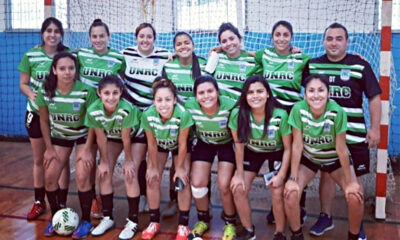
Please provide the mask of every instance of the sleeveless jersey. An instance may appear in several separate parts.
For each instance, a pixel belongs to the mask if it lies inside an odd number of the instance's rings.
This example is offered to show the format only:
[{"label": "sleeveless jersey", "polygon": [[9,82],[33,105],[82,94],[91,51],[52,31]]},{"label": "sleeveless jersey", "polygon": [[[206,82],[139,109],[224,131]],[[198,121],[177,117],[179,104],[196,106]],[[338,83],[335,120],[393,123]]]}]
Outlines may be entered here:
[{"label": "sleeveless jersey", "polygon": [[83,48],[78,51],[77,56],[79,66],[79,70],[80,80],[84,83],[96,89],[98,88],[98,84],[103,77],[113,74],[117,74],[125,69],[125,60],[122,54],[119,53],[115,50],[110,48],[106,53],[102,54],[97,53],[92,47],[90,48]]},{"label": "sleeveless jersey", "polygon": [[263,75],[268,82],[274,97],[283,105],[289,107],[293,106],[298,101],[302,100],[301,90],[303,75],[303,71],[306,67],[311,57],[303,53],[293,53],[283,56],[278,55],[275,48],[268,48],[263,50],[257,51],[255,58],[255,66],[248,75],[249,76],[255,73]]},{"label": "sleeveless jersey", "polygon": [[220,91],[221,95],[231,98],[236,101],[240,98],[241,94],[241,90],[246,79],[246,75],[254,66],[254,58],[243,50],[239,57],[233,58],[228,57],[226,53],[218,53],[219,58],[218,63],[214,72],[213,75],[217,81]]},{"label": "sleeveless jersey", "polygon": [[122,139],[122,129],[132,129],[131,134],[132,135],[139,129],[141,113],[138,109],[125,100],[121,98],[116,109],[112,115],[108,116],[105,112],[104,106],[101,99],[97,99],[88,109],[85,120],[85,124],[87,127],[103,129],[107,137],[107,138],[118,139]]},{"label": "sleeveless jersey", "polygon": [[[177,57],[171,61],[167,62],[164,66],[163,71],[163,75],[165,75],[168,79],[172,81],[177,88],[178,92],[178,97],[181,102],[185,101],[190,97],[194,97],[193,88],[194,84],[194,80],[192,76],[192,64],[186,67],[182,66]],[[201,72],[203,72],[206,63],[205,59],[198,57],[198,60],[200,67]]]},{"label": "sleeveless jersey", "polygon": [[142,110],[150,106],[153,102],[153,95],[151,86],[154,80],[157,76],[161,76],[162,69],[164,65],[168,60],[170,52],[164,49],[156,47],[150,55],[146,56],[141,54],[136,46],[132,47],[128,47],[121,52],[125,57],[126,67],[124,71],[126,80],[127,93],[125,97],[128,101]]},{"label": "sleeveless jersey", "polygon": [[173,111],[172,117],[165,122],[162,122],[161,118],[154,105],[149,108],[143,112],[141,120],[141,128],[144,130],[148,130],[152,131],[156,139],[157,145],[163,149],[172,151],[178,148],[178,139],[180,131],[181,130],[191,127],[193,124],[193,122],[189,112],[180,104],[176,104]]},{"label": "sleeveless jersey", "polygon": [[[262,153],[279,151],[283,149],[282,137],[291,134],[291,129],[287,121],[288,119],[288,115],[286,111],[279,108],[275,108],[269,122],[267,132],[264,136],[264,120],[260,123],[256,122],[251,112],[250,111],[251,131],[251,135],[247,142],[245,143],[246,147],[253,151]],[[238,131],[239,127],[238,124],[239,108],[232,109],[232,112],[229,121],[229,128],[233,130]]]},{"label": "sleeveless jersey", "polygon": [[325,111],[322,116],[317,119],[314,118],[308,105],[305,99],[294,105],[289,116],[289,124],[302,132],[303,144],[304,144],[303,155],[311,161],[317,164],[327,164],[339,160],[336,150],[336,135],[346,132],[347,126],[347,116],[343,109],[333,100],[328,100]]},{"label": "sleeveless jersey", "polygon": [[236,103],[230,98],[223,96],[219,96],[219,108],[217,112],[213,116],[209,116],[206,114],[204,112],[196,99],[192,99],[188,100],[185,104],[185,108],[191,113],[195,126],[195,132],[196,136],[206,143],[216,145],[228,143],[232,138],[230,131],[228,128],[228,121],[230,112]]},{"label": "sleeveless jersey", "polygon": [[70,140],[74,140],[87,135],[88,131],[84,124],[85,117],[88,107],[96,100],[96,93],[91,87],[78,81],[75,81],[73,88],[68,94],[63,95],[56,89],[55,96],[51,99],[45,95],[44,88],[40,87],[35,103],[40,107],[47,107],[48,109],[50,121],[51,137],[59,139]]},{"label": "sleeveless jersey", "polygon": [[381,89],[373,71],[369,63],[363,60],[359,57],[348,53],[345,58],[338,62],[331,62],[326,55],[312,59],[310,63],[310,74],[324,74],[329,78],[330,92],[330,98],[333,99],[343,108],[347,115],[348,121],[347,126],[346,143],[351,144],[360,143],[365,141],[366,133],[367,132],[364,117],[364,111],[362,106],[363,100],[363,92],[369,99],[381,93]]}]

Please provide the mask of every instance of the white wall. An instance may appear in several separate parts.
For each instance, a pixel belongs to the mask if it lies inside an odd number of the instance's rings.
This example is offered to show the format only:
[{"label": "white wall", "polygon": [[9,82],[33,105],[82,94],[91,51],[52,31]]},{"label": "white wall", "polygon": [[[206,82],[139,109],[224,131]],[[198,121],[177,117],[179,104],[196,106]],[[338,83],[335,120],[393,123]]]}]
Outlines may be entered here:
[{"label": "white wall", "polygon": [[4,31],[6,28],[6,0],[0,0],[0,31]]}]

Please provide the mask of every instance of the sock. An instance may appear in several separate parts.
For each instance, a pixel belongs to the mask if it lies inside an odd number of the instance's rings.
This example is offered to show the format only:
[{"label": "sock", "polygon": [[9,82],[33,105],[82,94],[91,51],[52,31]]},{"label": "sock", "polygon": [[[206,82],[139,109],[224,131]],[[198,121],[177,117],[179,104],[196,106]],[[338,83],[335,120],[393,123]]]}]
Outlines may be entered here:
[{"label": "sock", "polygon": [[113,208],[113,193],[109,193],[111,194],[104,195],[100,194],[102,200],[103,210],[103,215],[106,217],[111,217],[109,218],[113,219],[113,214],[112,216]]},{"label": "sock", "polygon": [[68,193],[68,188],[64,189],[59,189],[58,194],[58,200],[61,207],[65,207],[66,205]]},{"label": "sock", "polygon": [[82,220],[85,220],[89,222],[91,221],[90,214],[93,196],[93,192],[94,191],[90,190],[85,192],[79,191],[78,190],[78,195],[80,203],[82,215]]},{"label": "sock", "polygon": [[348,232],[348,240],[358,240],[359,234],[353,234],[350,232]]},{"label": "sock", "polygon": [[158,208],[156,209],[149,209],[150,218],[150,222],[155,222],[160,223],[160,209]]},{"label": "sock", "polygon": [[138,178],[140,190],[140,195],[146,196],[146,179],[147,163],[144,159],[140,164],[138,174]]},{"label": "sock", "polygon": [[197,213],[199,221],[204,221],[202,222],[208,223],[210,222],[210,218],[209,211],[201,211],[197,210],[198,213]]},{"label": "sock", "polygon": [[235,224],[236,222],[236,214],[230,215],[230,216],[224,213],[226,212],[223,212],[223,213],[223,218],[225,222],[225,224]]},{"label": "sock", "polygon": [[41,188],[34,188],[34,191],[35,201],[40,201],[42,204],[45,203],[45,188],[43,187],[39,187]]},{"label": "sock", "polygon": [[188,226],[189,218],[189,211],[179,211],[179,225],[181,225]]},{"label": "sock", "polygon": [[46,191],[46,195],[49,203],[52,215],[52,216],[60,209],[58,201],[58,189],[54,191]]},{"label": "sock", "polygon": [[139,196],[135,197],[127,197],[128,203],[129,212],[128,214],[128,218],[132,221],[136,223],[138,223],[138,210],[140,198]]},{"label": "sock", "polygon": [[91,190],[93,194],[93,199],[96,199],[96,191],[95,184],[93,184]]}]

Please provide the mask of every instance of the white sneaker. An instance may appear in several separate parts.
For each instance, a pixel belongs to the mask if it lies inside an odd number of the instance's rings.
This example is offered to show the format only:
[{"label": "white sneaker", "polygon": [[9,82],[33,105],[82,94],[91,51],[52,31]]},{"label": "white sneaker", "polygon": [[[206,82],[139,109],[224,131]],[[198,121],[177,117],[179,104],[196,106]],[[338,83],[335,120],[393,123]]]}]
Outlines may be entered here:
[{"label": "white sneaker", "polygon": [[134,222],[129,219],[125,219],[127,220],[127,222],[124,228],[119,235],[119,239],[122,240],[128,240],[132,238],[133,238],[136,233],[138,229],[138,224]]},{"label": "white sneaker", "polygon": [[140,196],[139,205],[139,213],[145,212],[149,212],[149,208],[146,196],[142,195]]},{"label": "white sneaker", "polygon": [[115,227],[115,223],[114,222],[110,217],[106,216],[107,217],[103,217],[100,223],[94,228],[92,232],[91,231],[92,236],[100,236],[104,234],[107,231]]}]

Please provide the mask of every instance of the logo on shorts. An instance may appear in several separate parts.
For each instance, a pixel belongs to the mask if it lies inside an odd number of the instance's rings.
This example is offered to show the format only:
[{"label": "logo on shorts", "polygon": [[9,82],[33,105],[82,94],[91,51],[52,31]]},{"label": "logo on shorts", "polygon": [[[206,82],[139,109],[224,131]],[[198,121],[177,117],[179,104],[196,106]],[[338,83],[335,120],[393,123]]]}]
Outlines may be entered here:
[{"label": "logo on shorts", "polygon": [[367,170],[366,169],[366,168],[365,164],[362,164],[358,166],[357,169],[359,171]]},{"label": "logo on shorts", "polygon": [[346,81],[348,81],[350,79],[350,75],[351,71],[350,69],[342,69],[341,72],[341,76],[340,74],[341,80]]},{"label": "logo on shorts", "polygon": [[225,119],[220,121],[219,122],[219,127],[222,128],[226,128],[227,124],[227,120]]},{"label": "logo on shorts", "polygon": [[81,107],[81,103],[77,102],[74,102],[73,105],[73,110],[75,111],[79,111]]},{"label": "logo on shorts", "polygon": [[323,128],[324,133],[329,133],[330,131],[330,124],[327,122],[325,122]]},{"label": "logo on shorts", "polygon": [[292,59],[289,63],[288,61],[288,70],[293,70],[294,68],[294,62]]}]

